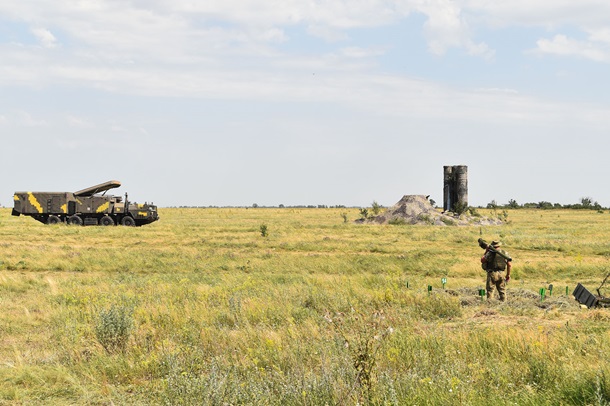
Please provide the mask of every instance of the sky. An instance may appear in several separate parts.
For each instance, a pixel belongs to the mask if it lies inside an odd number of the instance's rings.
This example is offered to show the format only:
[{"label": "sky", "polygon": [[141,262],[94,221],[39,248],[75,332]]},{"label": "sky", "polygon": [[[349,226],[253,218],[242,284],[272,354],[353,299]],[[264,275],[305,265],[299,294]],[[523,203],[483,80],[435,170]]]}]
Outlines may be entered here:
[{"label": "sky", "polygon": [[610,2],[603,0],[325,0],[21,0],[0,2],[0,204],[10,208],[14,191],[74,191],[112,179],[123,183],[113,194],[129,193],[130,200],[153,202],[160,206],[340,205],[369,207],[373,201],[389,207],[408,194],[426,194],[442,205],[443,165],[468,165],[469,205],[483,206],[492,201],[579,203],[583,196],[610,207],[610,189],[606,181],[610,168],[610,16]]}]

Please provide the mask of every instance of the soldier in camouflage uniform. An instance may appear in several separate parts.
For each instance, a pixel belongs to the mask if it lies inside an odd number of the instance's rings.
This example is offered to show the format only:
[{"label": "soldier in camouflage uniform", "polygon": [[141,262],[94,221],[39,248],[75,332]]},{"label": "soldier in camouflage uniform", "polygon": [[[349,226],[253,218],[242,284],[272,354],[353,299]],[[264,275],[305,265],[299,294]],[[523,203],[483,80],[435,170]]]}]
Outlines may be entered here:
[{"label": "soldier in camouflage uniform", "polygon": [[[501,246],[501,242],[497,241],[492,241],[481,259],[482,267],[487,273],[486,289],[487,295],[487,299],[491,299],[495,287],[498,291],[500,301],[506,301],[506,283],[510,280],[511,264],[512,259],[505,259],[510,257],[507,252],[499,248]],[[492,251],[497,251],[505,255],[505,257],[494,252]],[[493,246],[493,250],[489,249]]]}]

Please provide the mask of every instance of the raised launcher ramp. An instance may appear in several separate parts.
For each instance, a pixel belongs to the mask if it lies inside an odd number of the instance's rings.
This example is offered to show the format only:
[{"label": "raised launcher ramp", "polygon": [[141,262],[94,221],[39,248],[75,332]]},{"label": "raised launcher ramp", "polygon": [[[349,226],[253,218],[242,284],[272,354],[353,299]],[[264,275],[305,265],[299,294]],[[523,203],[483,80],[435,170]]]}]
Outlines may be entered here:
[{"label": "raised launcher ramp", "polygon": [[87,197],[92,196],[98,193],[102,193],[107,191],[111,189],[117,188],[121,186],[121,181],[112,180],[93,186],[74,192],[74,195],[77,196]]}]

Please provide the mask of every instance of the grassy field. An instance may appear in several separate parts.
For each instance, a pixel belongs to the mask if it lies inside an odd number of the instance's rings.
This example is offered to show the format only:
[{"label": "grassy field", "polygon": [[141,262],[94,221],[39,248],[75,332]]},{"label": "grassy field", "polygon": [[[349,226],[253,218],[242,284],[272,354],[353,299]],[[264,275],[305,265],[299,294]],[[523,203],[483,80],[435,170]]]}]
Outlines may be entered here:
[{"label": "grassy field", "polygon": [[[601,405],[610,403],[610,310],[581,308],[570,294],[579,281],[594,292],[610,269],[610,212],[563,210],[513,210],[504,226],[455,227],[355,224],[357,209],[250,209],[160,209],[161,221],[141,228],[45,226],[29,218],[10,216],[10,209],[0,209],[0,404],[101,404],[408,405],[486,405],[491,404],[550,405]],[[481,300],[478,294],[486,276],[480,267],[478,237],[503,240],[514,261],[507,302]],[[551,283],[555,289],[542,300],[538,291]],[[448,278],[444,290],[440,278]]]}]

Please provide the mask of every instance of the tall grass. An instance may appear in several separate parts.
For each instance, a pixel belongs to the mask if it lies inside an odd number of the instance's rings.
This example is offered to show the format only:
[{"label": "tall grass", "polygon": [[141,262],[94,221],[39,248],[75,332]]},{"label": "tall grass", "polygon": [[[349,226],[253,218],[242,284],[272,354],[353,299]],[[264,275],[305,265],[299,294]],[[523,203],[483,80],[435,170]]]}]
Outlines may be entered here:
[{"label": "tall grass", "polygon": [[[25,218],[12,218],[8,209],[0,210],[0,392],[1,404],[272,404],[396,404],[607,404],[610,400],[610,371],[606,361],[610,348],[610,315],[606,309],[584,310],[564,291],[582,281],[593,291],[608,271],[610,215],[591,212],[517,210],[509,212],[510,224],[493,227],[386,226],[346,223],[343,217],[358,218],[357,209],[164,209],[161,221],[142,228],[49,227]],[[507,302],[481,300],[477,290],[485,284],[478,259],[482,253],[475,241],[481,235],[489,239],[502,239],[515,261]],[[555,285],[553,296],[542,301],[536,292],[550,283]],[[268,225],[268,234],[263,238],[260,224]],[[448,279],[445,291],[441,284],[442,276]]]}]

